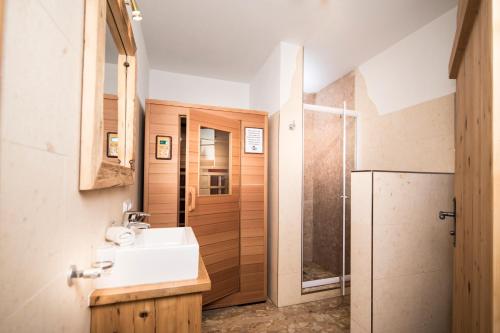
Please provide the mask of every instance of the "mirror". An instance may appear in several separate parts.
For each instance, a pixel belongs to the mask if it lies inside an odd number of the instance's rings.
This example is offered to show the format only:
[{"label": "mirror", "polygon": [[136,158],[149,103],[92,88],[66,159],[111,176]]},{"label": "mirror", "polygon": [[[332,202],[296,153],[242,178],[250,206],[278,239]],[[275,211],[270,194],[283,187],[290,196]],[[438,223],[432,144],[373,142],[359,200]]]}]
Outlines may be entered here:
[{"label": "mirror", "polygon": [[133,184],[135,165],[135,125],[137,110],[135,94],[136,80],[136,47],[127,10],[122,0],[85,0],[85,32],[82,101],[81,150],[80,167],[80,190],[88,190]]},{"label": "mirror", "polygon": [[117,41],[114,40],[110,30],[109,21],[107,19],[105,45],[105,58],[104,81],[103,115],[104,119],[103,126],[103,157],[106,162],[120,164],[119,153],[118,118],[118,61],[119,53],[117,45]]}]

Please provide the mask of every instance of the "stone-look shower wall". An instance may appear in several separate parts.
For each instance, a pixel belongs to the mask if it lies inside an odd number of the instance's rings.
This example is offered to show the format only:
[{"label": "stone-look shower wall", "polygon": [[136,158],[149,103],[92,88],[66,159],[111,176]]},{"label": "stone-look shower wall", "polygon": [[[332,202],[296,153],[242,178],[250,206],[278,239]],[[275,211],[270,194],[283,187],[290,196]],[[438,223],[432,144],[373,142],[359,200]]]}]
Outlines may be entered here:
[{"label": "stone-look shower wall", "polygon": [[[343,120],[340,115],[324,112],[313,111],[304,109],[304,197],[303,220],[303,261],[312,261],[338,276],[342,274],[343,233],[342,195],[343,131]],[[347,123],[347,176],[346,191],[349,196],[350,184],[350,172],[354,166],[355,120],[348,116]],[[350,227],[350,203],[347,199],[346,216],[346,262],[349,263]],[[345,271],[349,272],[348,264]]]},{"label": "stone-look shower wall", "polygon": [[321,105],[318,101],[331,102],[326,106],[342,107],[341,101],[334,96],[354,96],[354,104],[347,103],[349,109],[356,111],[360,114],[357,139],[358,154],[357,169],[406,170],[415,171],[454,172],[454,93],[426,101],[391,113],[381,114],[369,96],[369,89],[366,85],[363,75],[359,70],[355,70],[327,87],[316,94],[316,104]]},{"label": "stone-look shower wall", "polygon": [[341,78],[333,82],[315,94],[314,95],[315,97],[313,105],[314,104],[338,108],[343,108],[345,101],[347,110],[355,110],[355,82],[356,76],[354,72],[350,72]]},{"label": "stone-look shower wall", "polygon": [[356,70],[356,109],[361,115],[359,149],[360,149],[358,169],[404,170],[415,171],[446,172],[453,172],[455,151],[454,144],[454,123],[455,93],[421,103],[398,111],[385,114],[380,114],[376,106],[371,100],[362,74]]},{"label": "stone-look shower wall", "polygon": [[313,94],[304,93],[303,96],[303,103],[306,104],[315,104],[316,94],[313,93]]},{"label": "stone-look shower wall", "polygon": [[456,7],[369,60],[350,73],[332,83],[314,94],[308,94],[310,100],[314,97],[314,104],[341,108],[345,99],[347,103],[347,108],[359,112],[360,116],[358,142],[358,169],[373,169],[454,172],[454,100],[455,82],[448,79],[448,64],[454,37],[456,22]]},{"label": "stone-look shower wall", "polygon": [[313,262],[313,235],[314,231],[313,216],[314,191],[315,177],[315,155],[316,137],[314,134],[314,111],[304,109],[304,159],[303,200],[303,235],[302,239],[303,247],[303,262]]},{"label": "stone-look shower wall", "polygon": [[352,251],[353,255],[351,279],[351,333],[418,332],[451,332],[451,323],[453,247],[449,231],[452,226],[451,219],[444,221],[438,219],[438,211],[452,209],[453,186],[453,174],[404,173],[367,171],[353,173],[352,205],[353,209],[352,222]]}]

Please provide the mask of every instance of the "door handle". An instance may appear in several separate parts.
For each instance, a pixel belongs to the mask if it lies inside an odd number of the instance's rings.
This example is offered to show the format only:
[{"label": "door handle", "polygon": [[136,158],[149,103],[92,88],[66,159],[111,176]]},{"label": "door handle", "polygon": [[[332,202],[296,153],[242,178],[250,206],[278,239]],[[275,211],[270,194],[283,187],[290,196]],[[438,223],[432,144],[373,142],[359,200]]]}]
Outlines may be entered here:
[{"label": "door handle", "polygon": [[457,199],[453,198],[453,211],[451,212],[440,211],[438,215],[439,219],[444,220],[449,217],[453,219],[452,231],[451,229],[449,233],[453,238],[453,245],[455,248],[456,244],[456,200]]},{"label": "door handle", "polygon": [[192,186],[188,188],[188,212],[190,212],[194,210],[196,206],[196,188]]},{"label": "door handle", "polygon": [[440,211],[439,213],[439,217],[441,220],[445,220],[445,218],[450,217],[455,218],[455,212],[448,212]]}]

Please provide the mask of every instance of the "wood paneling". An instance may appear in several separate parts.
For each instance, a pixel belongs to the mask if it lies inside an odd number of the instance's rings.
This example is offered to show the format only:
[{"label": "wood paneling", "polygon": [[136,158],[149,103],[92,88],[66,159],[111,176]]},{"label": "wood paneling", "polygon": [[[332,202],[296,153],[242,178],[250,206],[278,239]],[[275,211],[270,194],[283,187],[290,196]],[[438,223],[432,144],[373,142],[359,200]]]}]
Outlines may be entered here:
[{"label": "wood paneling", "polygon": [[481,0],[463,0],[459,2],[457,16],[457,32],[455,36],[452,52],[452,54],[449,65],[450,78],[455,79],[457,78],[459,68],[462,62],[471,32],[473,28],[476,17]]},{"label": "wood paneling", "polygon": [[[147,100],[146,116],[146,145],[145,149],[144,200],[144,210],[150,212],[150,205],[166,213],[153,213],[149,221],[156,227],[172,226],[177,217],[176,213],[168,213],[160,206],[170,206],[177,207],[177,201],[171,201],[177,192],[177,178],[173,177],[178,164],[154,160],[154,147],[156,133],[171,133],[166,135],[178,137],[179,123],[172,119],[178,119],[179,115],[189,115],[190,108],[209,112],[214,115],[240,121],[239,132],[244,133],[244,127],[253,127],[264,128],[265,154],[244,154],[244,134],[234,136],[239,139],[240,160],[233,159],[234,174],[233,181],[242,185],[232,188],[233,193],[240,193],[239,205],[224,197],[217,198],[219,207],[208,215],[191,214],[189,220],[196,224],[202,234],[198,237],[206,245],[201,248],[202,255],[208,257],[208,261],[212,264],[212,260],[218,260],[219,253],[229,250],[234,261],[235,248],[239,251],[240,270],[239,274],[240,288],[239,292],[222,298],[208,306],[211,308],[262,301],[267,298],[267,152],[267,113],[256,111],[187,104],[167,101]],[[189,159],[196,162],[187,164],[189,169],[198,168],[197,151],[191,147]],[[230,223],[238,214],[240,219],[239,226]],[[197,184],[197,176],[188,177],[189,182]],[[199,198],[195,205],[203,205],[205,198]],[[174,146],[173,155],[178,156],[178,147]],[[197,140],[191,139],[190,146],[197,145]],[[239,233],[240,241],[235,240],[235,231]],[[218,269],[222,265],[210,267]],[[214,230],[208,235],[208,229]],[[203,120],[212,121],[209,117]],[[178,144],[174,138],[174,145]]]},{"label": "wood paneling", "polygon": [[132,27],[126,7],[125,2],[118,0],[107,0],[107,3],[111,11],[113,18],[114,24],[119,33],[119,37],[122,44],[126,53],[131,56],[135,55],[137,49],[136,46]]},{"label": "wood paneling", "polygon": [[455,193],[457,204],[456,235],[456,244],[454,261],[453,332],[493,332],[493,312],[493,257],[492,150],[492,0],[477,1],[469,0],[460,2],[459,11],[459,22],[456,38],[456,50],[452,56],[449,76],[457,78],[457,96],[455,121],[456,161]]},{"label": "wood paneling", "polygon": [[[496,263],[500,262],[500,182],[500,123],[499,119],[500,111],[500,65],[500,3],[496,0],[492,5],[493,35],[493,46],[492,50],[493,54],[492,61],[493,67],[492,71],[493,79],[493,86],[492,95],[493,99],[492,114],[492,136],[493,144],[492,171],[493,179],[492,183],[493,189],[493,199],[492,203],[493,211],[493,262]],[[500,331],[500,265],[493,265],[493,331],[496,332]]]},{"label": "wood paneling", "polygon": [[[145,140],[144,156],[145,154],[144,175],[144,210],[151,214],[149,221],[153,227],[175,227],[178,225],[179,173],[179,145],[180,123],[180,116],[188,114],[186,109],[177,107],[159,106],[147,102],[146,111]],[[168,136],[172,136],[172,160],[157,160],[155,156],[156,135]]]},{"label": "wood paneling", "polygon": [[118,133],[118,97],[115,95],[105,94],[103,104],[103,129],[104,133],[103,138],[103,157],[105,161],[112,163],[119,164],[119,158],[111,158],[107,157],[107,146],[108,142],[107,134],[110,132]]}]

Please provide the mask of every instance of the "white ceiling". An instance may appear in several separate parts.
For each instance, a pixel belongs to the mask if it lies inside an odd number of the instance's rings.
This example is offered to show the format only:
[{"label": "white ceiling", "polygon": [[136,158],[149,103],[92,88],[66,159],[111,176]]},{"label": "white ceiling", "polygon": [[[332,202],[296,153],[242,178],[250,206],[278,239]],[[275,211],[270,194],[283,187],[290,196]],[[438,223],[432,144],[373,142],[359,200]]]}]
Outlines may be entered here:
[{"label": "white ceiling", "polygon": [[141,22],[147,47],[151,68],[240,82],[249,82],[280,40],[305,45],[305,66],[304,89],[307,93],[318,90],[452,8],[456,5],[457,0],[184,0],[180,1],[166,0],[140,0],[140,4],[144,18]]}]

